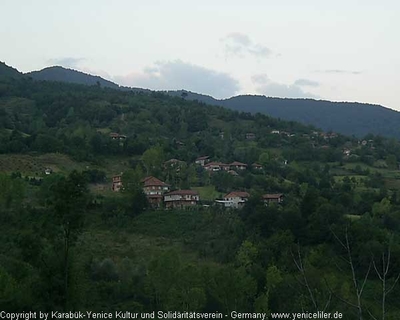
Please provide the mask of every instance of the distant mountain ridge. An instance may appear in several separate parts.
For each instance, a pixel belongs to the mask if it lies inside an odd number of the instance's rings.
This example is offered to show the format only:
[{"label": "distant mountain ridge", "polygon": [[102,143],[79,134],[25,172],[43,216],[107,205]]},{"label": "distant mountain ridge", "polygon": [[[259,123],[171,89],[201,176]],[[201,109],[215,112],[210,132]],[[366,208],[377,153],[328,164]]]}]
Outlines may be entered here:
[{"label": "distant mountain ridge", "polygon": [[18,78],[23,76],[23,74],[21,73],[16,69],[10,66],[8,66],[5,62],[1,62],[0,60],[0,77],[11,77]]},{"label": "distant mountain ridge", "polygon": [[99,76],[95,76],[78,71],[72,69],[68,69],[60,66],[54,66],[52,67],[45,68],[39,71],[35,71],[27,73],[26,75],[31,77],[36,80],[49,81],[53,81],[73,83],[87,85],[99,85],[105,87],[116,89],[120,89],[119,85],[107,80],[106,80]]},{"label": "distant mountain ridge", "polygon": [[[226,99],[219,100],[209,96],[184,90],[160,91],[163,93],[174,96],[178,96],[190,100],[197,100],[210,105],[216,105],[243,112],[268,114],[272,117],[314,125],[326,131],[332,131],[348,135],[362,137],[370,133],[377,135],[400,138],[400,112],[378,105],[350,102],[337,102],[309,99],[294,99],[267,97],[258,95],[241,95]],[[35,71],[24,74],[4,63],[0,63],[0,76],[17,77],[28,76],[36,80],[67,82],[86,85],[98,85],[112,89],[151,92],[147,89],[122,87],[115,83],[105,79],[78,71],[57,66],[49,67],[39,71]]]},{"label": "distant mountain ridge", "polygon": [[280,118],[284,120],[300,122],[304,124],[311,124],[326,131],[332,131],[348,135],[353,135],[358,137],[362,137],[370,133],[377,135],[400,138],[400,112],[379,105],[351,102],[335,102],[322,100],[306,99],[296,99],[268,97],[259,95],[242,95],[220,100],[204,95],[182,90],[174,92],[170,91],[166,93],[187,99],[201,101],[207,104],[217,105],[238,111],[254,113],[264,113],[276,118]]}]

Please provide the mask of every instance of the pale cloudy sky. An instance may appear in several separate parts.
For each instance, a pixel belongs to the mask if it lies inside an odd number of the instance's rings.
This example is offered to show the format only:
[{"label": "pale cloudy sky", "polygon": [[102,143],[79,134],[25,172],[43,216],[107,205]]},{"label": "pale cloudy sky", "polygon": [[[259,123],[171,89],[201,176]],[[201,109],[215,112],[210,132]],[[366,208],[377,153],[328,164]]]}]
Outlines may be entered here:
[{"label": "pale cloudy sky", "polygon": [[61,65],[99,75],[123,85],[156,89],[185,89],[222,98],[244,93],[283,97],[311,97],[339,101],[353,101],[377,103],[400,111],[400,96],[396,90],[400,80],[400,18],[400,0],[338,0],[334,1],[316,0],[249,0],[245,1],[225,0],[148,0],[144,1],[128,0],[0,0],[0,60],[24,72],[35,70],[52,65]]}]

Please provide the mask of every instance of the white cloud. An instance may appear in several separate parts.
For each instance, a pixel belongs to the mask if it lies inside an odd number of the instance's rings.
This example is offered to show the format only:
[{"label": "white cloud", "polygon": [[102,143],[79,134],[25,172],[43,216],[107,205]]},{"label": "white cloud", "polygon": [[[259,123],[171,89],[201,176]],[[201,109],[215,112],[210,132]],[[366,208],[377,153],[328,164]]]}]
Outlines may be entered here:
[{"label": "white cloud", "polygon": [[305,83],[309,83],[306,85],[316,84],[316,82],[304,79],[300,79],[289,85],[276,82],[270,80],[266,74],[256,74],[251,77],[252,82],[256,85],[256,91],[260,94],[268,96],[276,97],[289,98],[318,98],[318,96],[308,92],[303,91],[300,85],[305,85]]},{"label": "white cloud", "polygon": [[317,72],[325,73],[330,74],[348,74],[357,75],[362,74],[362,71],[343,70],[341,69],[328,69],[326,70],[317,70]]},{"label": "white cloud", "polygon": [[114,81],[116,81],[120,84],[125,86],[140,87],[156,90],[178,90],[182,89],[210,95],[217,98],[225,98],[235,95],[239,89],[239,82],[226,73],[220,72],[184,62],[179,59],[174,61],[168,61],[156,62],[154,65],[144,68],[142,72],[137,72],[131,73],[125,76],[118,76],[114,77]]},{"label": "white cloud", "polygon": [[319,86],[319,82],[307,79],[299,79],[294,82],[294,85],[301,86],[306,86],[317,87]]},{"label": "white cloud", "polygon": [[270,81],[267,75],[268,74],[256,74],[251,77],[252,82],[256,84],[264,84],[269,82]]},{"label": "white cloud", "polygon": [[54,65],[57,65],[69,68],[74,68],[78,66],[82,61],[86,60],[86,58],[78,57],[80,58],[72,57],[63,57],[61,58],[57,58],[49,59],[47,62]]},{"label": "white cloud", "polygon": [[229,34],[225,37],[220,40],[224,43],[224,48],[226,57],[230,56],[234,56],[242,58],[248,55],[253,56],[259,58],[266,58],[272,56],[272,50],[262,44],[253,42],[248,35],[239,32],[235,32]]}]

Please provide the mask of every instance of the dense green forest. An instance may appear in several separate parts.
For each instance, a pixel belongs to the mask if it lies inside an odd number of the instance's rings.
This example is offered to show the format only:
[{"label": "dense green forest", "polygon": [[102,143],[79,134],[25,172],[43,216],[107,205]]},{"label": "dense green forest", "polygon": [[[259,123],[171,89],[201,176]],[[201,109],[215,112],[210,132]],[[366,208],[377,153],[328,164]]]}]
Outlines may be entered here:
[{"label": "dense green forest", "polygon": [[400,112],[378,105],[354,102],[335,102],[323,100],[309,99],[298,99],[269,97],[258,95],[242,95],[220,100],[205,95],[184,91],[168,91],[172,96],[178,96],[185,92],[187,99],[196,100],[212,105],[222,106],[233,110],[254,113],[263,113],[273,117],[317,126],[327,131],[332,130],[347,135],[353,135],[357,137],[361,137],[370,133],[390,137],[400,138],[400,130],[397,125],[400,119]]},{"label": "dense green forest", "polygon": [[[183,97],[187,100],[195,100],[211,105],[220,106],[240,112],[259,113],[266,114],[272,117],[290,121],[296,121],[308,125],[314,125],[326,131],[332,130],[339,133],[360,138],[370,133],[389,137],[400,138],[400,130],[398,126],[400,119],[400,112],[378,105],[353,102],[336,102],[312,99],[288,99],[255,95],[242,95],[220,100],[200,93],[196,93],[182,90],[166,91],[167,95]],[[57,66],[23,74],[0,63],[0,73],[6,72],[15,77],[30,77],[36,80],[56,81],[89,85],[98,85],[115,89],[139,91],[149,93],[150,91],[146,89],[121,87],[117,84],[97,76],[90,75],[82,72]]]},{"label": "dense green forest", "polygon": [[[244,113],[160,93],[113,90],[98,83],[92,86],[11,78],[5,75],[0,80],[0,310],[13,311],[121,311],[150,312],[156,310],[212,312],[286,312],[322,311],[343,313],[343,319],[399,319],[400,225],[400,142],[371,134],[359,139],[321,130],[294,122],[281,121],[262,114]],[[150,174],[170,184],[172,189],[194,189],[200,193],[200,204],[189,209],[175,210],[152,209],[141,188],[141,179]],[[226,172],[210,172],[193,162],[200,156],[227,163],[239,160],[250,167],[233,175]],[[247,191],[251,196],[242,209],[232,210],[214,205],[214,199],[233,190]],[[260,198],[263,193],[279,193],[286,195],[283,203],[265,205]],[[124,186],[121,192],[111,192],[111,178],[121,172]],[[168,159],[181,159],[179,168],[164,165]],[[251,169],[253,162],[262,165],[262,170]],[[118,133],[124,139],[116,139],[109,133]],[[53,174],[44,173],[50,167]]]}]

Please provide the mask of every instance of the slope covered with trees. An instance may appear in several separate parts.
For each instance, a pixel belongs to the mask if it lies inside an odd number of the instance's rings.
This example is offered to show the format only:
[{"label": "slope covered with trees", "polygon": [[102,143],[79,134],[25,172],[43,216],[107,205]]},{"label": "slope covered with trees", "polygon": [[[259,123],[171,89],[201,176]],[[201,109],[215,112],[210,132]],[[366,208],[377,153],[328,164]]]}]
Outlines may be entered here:
[{"label": "slope covered with trees", "polygon": [[337,132],[347,135],[352,135],[361,137],[370,133],[383,136],[400,138],[400,130],[397,124],[400,120],[400,112],[377,105],[352,102],[334,102],[321,100],[307,99],[286,99],[253,95],[248,95],[236,96],[228,99],[218,100],[208,96],[184,91],[176,91],[168,94],[181,96],[183,92],[186,99],[201,101],[208,104],[222,106],[236,111],[266,114],[275,118],[280,118],[284,120],[295,121],[305,124],[313,125],[327,131],[331,130]]},{"label": "slope covered with trees", "polygon": [[[400,174],[398,167],[400,144],[397,140],[368,135],[359,140],[296,123],[279,120],[262,114],[243,113],[159,93],[121,91],[102,87],[8,78],[0,81],[0,251],[0,310],[13,311],[144,311],[165,310],[211,312],[295,312],[310,311],[341,312],[344,319],[399,319],[400,219]],[[201,203],[189,209],[164,211],[151,209],[141,188],[142,178],[151,175],[162,179],[174,189],[191,189],[199,191]],[[249,166],[233,175],[225,171],[211,172],[193,162],[200,156],[208,156],[214,161],[229,163],[239,161]],[[231,210],[214,205],[215,198],[234,190],[248,192],[251,196],[241,210]],[[284,193],[284,203],[266,205],[260,198],[264,193]],[[111,192],[111,177],[122,172],[123,188],[121,192]],[[47,159],[52,159],[53,173],[46,175],[40,166]],[[169,159],[180,159],[178,167],[165,165]],[[256,162],[262,166],[261,170],[250,167]]]},{"label": "slope covered with trees", "polygon": [[[167,91],[166,93],[172,96],[183,97],[188,100],[195,100],[211,105],[216,105],[242,112],[267,114],[272,117],[290,121],[294,121],[320,128],[326,131],[334,131],[342,134],[360,137],[370,134],[400,138],[400,130],[397,124],[400,120],[400,112],[379,105],[351,102],[337,102],[309,99],[286,99],[253,95],[243,95],[221,100],[205,95],[181,90],[176,91]],[[37,80],[54,81],[88,85],[98,85],[115,89],[130,90],[137,92],[150,92],[146,89],[123,87],[102,78],[74,70],[56,66],[37,71],[30,72],[24,75]],[[23,75],[15,70],[2,64],[0,74],[5,74],[16,77]]]}]

